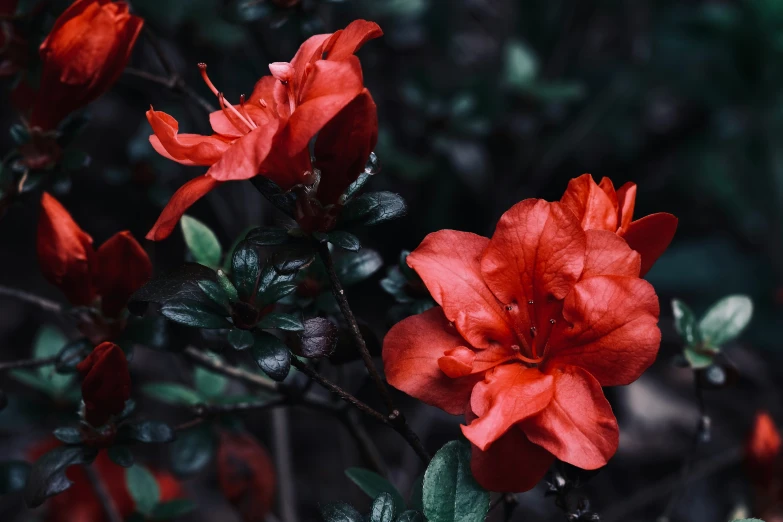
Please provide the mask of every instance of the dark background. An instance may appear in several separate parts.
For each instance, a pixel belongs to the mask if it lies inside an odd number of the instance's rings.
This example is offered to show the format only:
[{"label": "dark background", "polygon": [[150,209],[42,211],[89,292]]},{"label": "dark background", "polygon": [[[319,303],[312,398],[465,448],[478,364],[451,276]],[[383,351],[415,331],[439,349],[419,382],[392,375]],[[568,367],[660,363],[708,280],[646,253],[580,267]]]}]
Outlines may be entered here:
[{"label": "dark background", "polygon": [[[359,52],[367,84],[378,106],[381,130],[377,152],[383,168],[368,187],[402,193],[410,207],[406,218],[365,231],[361,243],[379,251],[390,266],[404,249],[414,249],[428,232],[447,227],[489,235],[501,213],[528,196],[558,200],[570,179],[585,172],[610,177],[617,187],[629,180],[640,185],[636,217],[664,210],[679,217],[679,228],[672,245],[648,276],[661,297],[663,342],[657,363],[633,386],[606,391],[621,422],[620,452],[584,490],[605,521],[655,520],[668,500],[667,485],[674,484],[698,419],[690,371],[671,364],[681,348],[673,328],[669,303],[674,296],[685,300],[699,313],[725,294],[742,293],[753,297],[756,313],[749,329],[724,355],[739,376],[730,388],[707,392],[707,410],[712,419],[712,439],[698,449],[697,464],[715,463],[682,490],[675,521],[723,521],[740,505],[753,506],[753,498],[737,456],[756,410],[764,407],[782,420],[779,360],[783,264],[783,3],[776,1],[381,0],[303,1],[290,8],[214,0],[134,0],[131,5],[162,40],[164,53],[193,89],[216,104],[199,78],[196,62],[207,62],[212,81],[234,102],[268,71],[268,62],[289,60],[307,35],[337,30],[358,17],[377,21],[386,33]],[[150,104],[178,118],[181,132],[209,132],[206,114],[198,105],[158,84],[125,74],[110,92],[87,108],[92,121],[76,144],[91,157],[91,163],[51,189],[98,244],[120,229],[129,229],[141,240],[172,191],[205,169],[183,167],[157,156],[147,142],[150,129],[143,114]],[[305,410],[293,409],[288,416],[299,519],[315,520],[319,503],[342,499],[365,509],[370,502],[343,474],[344,467],[364,465],[340,424]],[[63,300],[39,273],[34,249],[39,195],[24,197],[0,220],[0,284]],[[226,184],[193,207],[191,214],[211,225],[226,248],[247,226],[274,223],[275,213],[249,183]],[[0,414],[0,455],[20,457],[31,441],[74,415],[65,407],[56,418],[45,398],[3,375],[2,386],[14,396],[10,408]],[[34,331],[56,319],[30,306],[0,297],[0,347],[3,361],[29,356]],[[458,435],[459,420],[398,395],[414,427],[432,452]],[[404,493],[422,468],[412,451],[390,430],[367,423],[387,461],[391,478]],[[394,301],[378,286],[384,270],[347,292],[355,310],[381,337],[389,325],[385,314]],[[190,520],[232,520],[233,513],[218,493],[212,467],[186,483],[199,508]],[[175,357],[141,352],[133,364],[134,384],[159,379],[188,378],[188,367]],[[560,520],[562,516],[540,488],[521,496],[516,521]],[[162,244],[144,243],[158,272],[181,264],[186,251],[180,232]],[[357,363],[325,371],[369,403],[381,406]],[[130,66],[165,75],[148,41],[139,38]],[[271,415],[246,418],[246,423],[274,452]],[[143,411],[151,417],[185,419],[182,413],[145,398],[136,392]],[[0,122],[5,129],[19,119],[6,101]],[[0,513],[15,513],[19,500],[0,502]],[[150,462],[165,467],[165,451],[150,454]],[[3,152],[14,146],[8,133],[0,133]],[[54,15],[66,4],[53,2]]]}]

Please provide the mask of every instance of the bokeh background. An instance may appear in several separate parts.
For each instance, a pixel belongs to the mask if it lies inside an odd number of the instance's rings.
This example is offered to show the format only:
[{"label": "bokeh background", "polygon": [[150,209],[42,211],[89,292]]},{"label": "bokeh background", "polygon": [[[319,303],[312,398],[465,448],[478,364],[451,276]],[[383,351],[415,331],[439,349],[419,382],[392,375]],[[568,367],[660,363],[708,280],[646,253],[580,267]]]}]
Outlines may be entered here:
[{"label": "bokeh background", "polygon": [[[661,297],[663,342],[657,364],[633,386],[608,391],[623,432],[618,456],[582,490],[605,521],[653,521],[663,510],[673,486],[681,491],[673,521],[721,521],[754,501],[739,455],[756,410],[764,408],[782,421],[780,354],[783,289],[783,3],[776,0],[699,1],[665,0],[343,0],[266,1],[262,0],[132,0],[132,8],[159,37],[165,56],[193,90],[212,101],[195,64],[206,61],[212,81],[233,101],[250,90],[272,61],[288,61],[306,36],[338,29],[357,17],[378,21],[386,34],[360,51],[366,83],[378,105],[381,130],[377,153],[383,168],[368,187],[402,193],[409,205],[408,217],[367,231],[361,239],[393,267],[403,249],[414,249],[427,233],[446,227],[489,235],[501,213],[528,196],[558,200],[570,179],[584,173],[639,185],[637,217],[662,210],[679,216],[679,230],[671,247],[648,275]],[[99,244],[121,228],[143,237],[172,191],[204,169],[183,167],[155,155],[147,140],[150,130],[143,114],[150,104],[178,118],[182,132],[209,132],[205,111],[181,94],[132,74],[125,74],[110,92],[88,107],[90,123],[78,138],[68,172],[51,189]],[[351,439],[338,423],[304,410],[292,409],[283,420],[267,414],[245,417],[246,424],[271,450],[291,451],[296,505],[290,508],[299,520],[316,520],[318,504],[339,499],[366,509],[370,501],[343,474],[344,467],[364,465]],[[752,296],[755,317],[740,341],[726,348],[724,362],[731,386],[705,392],[712,438],[697,447],[694,479],[685,486],[676,481],[698,419],[691,372],[674,364],[682,348],[672,326],[671,298],[682,298],[699,313],[730,292]],[[39,196],[33,192],[17,201],[0,220],[0,284],[63,300],[38,272],[34,246]],[[68,402],[52,407],[50,398],[3,375],[0,385],[11,397],[11,405],[0,414],[0,457],[21,457],[31,442],[74,416]],[[226,184],[194,207],[191,214],[213,227],[226,248],[249,226],[274,223],[278,216],[249,183]],[[0,352],[4,361],[29,356],[36,330],[59,320],[29,305],[0,296]],[[188,366],[174,356],[140,352],[132,365],[140,409],[152,418],[185,419],[182,412],[143,397],[136,384],[161,379],[189,379]],[[379,339],[388,329],[393,298],[381,289],[385,267],[347,291],[354,308]],[[383,452],[392,481],[405,493],[422,466],[396,433],[368,422],[370,433]],[[459,434],[458,419],[398,395],[414,427],[432,452]],[[236,516],[217,492],[214,471],[210,467],[185,483],[200,508],[186,520],[236,520]],[[522,496],[513,520],[548,521],[563,517],[540,488]],[[380,405],[358,362],[323,370],[370,404]],[[158,273],[183,263],[186,249],[180,233],[167,241],[145,244]],[[129,66],[160,76],[166,75],[149,41],[141,36]],[[31,520],[16,498],[0,500],[0,520]],[[2,130],[20,121],[6,97],[0,116]],[[167,453],[163,447],[146,455],[150,464],[166,467]],[[274,433],[282,427],[291,447],[276,447]],[[15,147],[9,132],[0,132],[1,151]],[[51,20],[68,3],[47,2]]]}]

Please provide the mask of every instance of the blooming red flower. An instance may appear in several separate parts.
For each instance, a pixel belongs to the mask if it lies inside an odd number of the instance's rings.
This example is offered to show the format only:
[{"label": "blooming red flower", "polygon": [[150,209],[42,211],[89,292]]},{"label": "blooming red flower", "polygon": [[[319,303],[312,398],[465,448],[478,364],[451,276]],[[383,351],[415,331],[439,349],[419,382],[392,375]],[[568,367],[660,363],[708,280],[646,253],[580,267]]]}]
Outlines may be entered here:
[{"label": "blooming red flower", "polygon": [[[377,120],[376,107],[368,90],[364,87],[361,66],[354,54],[366,41],[383,35],[376,23],[358,20],[335,33],[316,35],[304,42],[291,62],[270,64],[271,75],[260,78],[248,100],[241,98],[239,107],[232,106],[206,76],[206,65],[200,64],[205,82],[218,98],[221,108],[209,116],[214,135],[178,134],[178,122],[167,114],[151,109],[146,114],[154,132],[149,141],[161,155],[185,165],[209,166],[207,173],[188,182],[176,192],[147,236],[150,240],[162,240],[170,234],[186,209],[222,182],[248,179],[261,174],[287,191],[299,185],[312,185],[320,204],[326,206],[337,203],[340,195],[361,173],[377,140]],[[302,223],[312,219],[317,210],[304,204],[297,219]],[[311,162],[308,144],[316,134],[315,163]]]},{"label": "blooming red flower", "polygon": [[[80,466],[72,466],[66,470],[66,476],[74,483],[69,489],[47,500],[45,522],[108,522],[103,508],[84,469]],[[101,451],[92,465],[102,481],[121,517],[125,519],[136,511],[135,503],[127,487],[124,468],[111,461],[106,452]],[[169,472],[151,470],[158,483],[161,504],[184,496],[184,491],[180,483]],[[49,451],[61,445],[55,438],[35,445],[28,453],[30,460],[34,461]]]},{"label": "blooming red flower", "polygon": [[127,230],[112,236],[95,251],[91,237],[79,227],[65,208],[51,195],[44,193],[42,197],[42,207],[37,234],[37,249],[39,261],[44,277],[63,291],[73,306],[90,306],[100,297],[102,311],[108,317],[116,317],[124,308],[129,297],[151,277],[152,265],[145,251]]},{"label": "blooming red flower", "polygon": [[227,499],[239,509],[245,522],[263,522],[275,499],[276,478],[272,463],[265,449],[250,434],[221,431],[217,458],[218,478],[220,487]]},{"label": "blooming red flower", "polygon": [[143,19],[130,14],[126,3],[107,0],[76,0],[56,21],[50,33],[41,45],[39,51],[43,63],[40,86],[30,120],[31,127],[38,127],[44,130],[54,129],[65,116],[91,102],[110,88],[118,78],[127,64],[131,52],[143,24]]},{"label": "blooming red flower", "polygon": [[565,204],[528,198],[504,213],[491,239],[464,232],[445,230],[430,234],[406,261],[419,274],[439,306],[394,325],[384,340],[383,355],[388,383],[411,395],[454,414],[465,414],[468,424],[461,429],[473,445],[472,470],[479,483],[493,491],[523,491],[531,488],[541,479],[555,458],[585,469],[601,468],[616,451],[619,437],[618,425],[601,387],[630,384],[655,360],[660,341],[658,299],[651,285],[639,277],[641,256],[613,231],[585,229]]},{"label": "blooming red flower", "polygon": [[577,216],[585,230],[606,230],[614,232],[624,238],[630,247],[640,253],[642,257],[641,275],[646,274],[654,263],[667,248],[674,236],[678,221],[676,217],[668,213],[655,213],[632,222],[637,189],[636,184],[629,182],[623,185],[619,190],[615,190],[612,181],[605,177],[597,185],[590,174],[584,174],[570,182],[566,191],[561,199],[562,203]]},{"label": "blooming red flower", "polygon": [[120,347],[110,342],[104,342],[99,345],[82,361],[77,365],[77,369],[82,378],[81,390],[85,408],[85,419],[92,425],[97,427],[106,423],[112,415],[116,415],[122,412],[126,402],[130,397],[130,376],[126,356]]},{"label": "blooming red flower", "polygon": [[745,461],[749,475],[754,482],[765,487],[771,483],[776,474],[781,474],[780,463],[781,449],[783,442],[774,421],[768,412],[762,411],[756,414],[754,425],[748,438],[746,445]]}]

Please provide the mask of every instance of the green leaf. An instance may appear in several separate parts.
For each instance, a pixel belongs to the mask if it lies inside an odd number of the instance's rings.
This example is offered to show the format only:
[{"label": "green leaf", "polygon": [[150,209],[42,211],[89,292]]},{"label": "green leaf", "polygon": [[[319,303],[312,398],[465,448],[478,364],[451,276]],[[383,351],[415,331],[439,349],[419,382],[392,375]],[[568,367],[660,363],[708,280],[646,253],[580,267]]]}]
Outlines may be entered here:
[{"label": "green leaf", "polygon": [[226,315],[230,315],[231,304],[229,296],[224,290],[219,283],[207,280],[198,281],[198,285],[205,294],[216,304],[217,304]]},{"label": "green leaf", "polygon": [[325,522],[364,522],[364,517],[353,507],[345,503],[337,502],[325,505],[321,509],[321,515]]},{"label": "green leaf", "polygon": [[134,501],[137,511],[145,515],[150,515],[160,500],[160,493],[156,479],[145,467],[139,465],[135,465],[126,469],[125,475],[127,488]]},{"label": "green leaf", "polygon": [[251,230],[246,236],[246,240],[251,243],[258,246],[268,246],[284,244],[293,239],[288,233],[286,229],[274,227],[260,227]]},{"label": "green leaf", "polygon": [[194,380],[196,389],[203,397],[210,398],[221,395],[226,387],[228,380],[225,376],[205,369],[197,365],[194,372]]},{"label": "green leaf", "polygon": [[688,345],[692,345],[700,342],[700,334],[695,316],[691,310],[684,302],[677,299],[672,299],[672,306],[675,322],[675,327],[677,331],[683,338]]},{"label": "green leaf", "polygon": [[294,315],[281,313],[271,312],[262,317],[256,327],[263,330],[268,329],[277,329],[289,331],[304,331],[304,326],[300,318]]},{"label": "green leaf", "polygon": [[67,477],[65,472],[67,468],[73,465],[91,463],[97,455],[96,449],[79,446],[62,446],[53,449],[41,457],[32,465],[24,492],[24,499],[27,506],[31,508],[40,506],[46,499],[67,489],[73,484]]},{"label": "green leaf", "polygon": [[226,294],[227,294],[231,302],[235,302],[239,300],[239,296],[236,288],[226,274],[222,269],[218,269],[216,274],[218,283]]},{"label": "green leaf", "polygon": [[186,300],[169,302],[163,305],[160,310],[161,314],[171,321],[188,326],[207,329],[219,329],[231,327],[231,325],[225,318],[217,314],[197,301]]},{"label": "green leaf", "polygon": [[368,278],[380,269],[383,265],[383,261],[380,255],[375,250],[365,249],[359,252],[348,253],[338,258],[335,262],[335,269],[340,280],[344,286],[349,286],[360,282]]},{"label": "green leaf", "polygon": [[172,405],[184,405],[191,406],[203,402],[201,396],[194,390],[181,384],[172,382],[155,382],[153,383],[148,383],[142,386],[143,393],[164,403]]},{"label": "green leaf", "polygon": [[414,480],[409,497],[409,503],[410,507],[418,511],[422,512],[424,511],[423,498],[423,488],[424,474],[420,475]]},{"label": "green leaf", "polygon": [[196,506],[193,502],[187,499],[177,499],[156,505],[155,507],[149,515],[152,520],[158,520],[169,521],[185,515],[195,510]]},{"label": "green leaf", "polygon": [[538,72],[538,60],[532,51],[522,43],[518,41],[512,41],[507,44],[506,49],[504,77],[505,83],[511,87],[522,88],[529,86],[536,79]]},{"label": "green leaf", "polygon": [[72,341],[65,345],[60,351],[57,356],[57,360],[55,364],[55,370],[59,373],[64,375],[76,373],[77,371],[76,367],[91,350],[93,345],[87,338]]},{"label": "green leaf", "polygon": [[432,522],[483,522],[489,509],[490,493],[477,484],[471,473],[470,462],[470,448],[467,443],[460,441],[451,441],[442,447],[433,458],[425,473],[423,485],[423,493],[424,513],[427,519]]},{"label": "green leaf", "polygon": [[173,471],[180,476],[187,476],[197,473],[210,463],[215,453],[215,442],[210,426],[198,426],[179,433],[177,439],[170,446],[169,453]]},{"label": "green leaf", "polygon": [[53,432],[54,437],[63,443],[71,445],[78,444],[82,443],[82,438],[80,430],[76,428],[72,427],[57,427]]},{"label": "green leaf", "polygon": [[134,458],[130,448],[124,445],[115,445],[107,449],[108,457],[116,464],[123,467],[128,468],[134,465]]},{"label": "green leaf", "polygon": [[[37,333],[34,342],[34,348],[33,352],[35,358],[47,358],[58,355],[61,351],[69,343],[67,338],[59,329],[47,325],[40,328]],[[56,372],[54,366],[41,366],[36,371],[40,378],[50,382],[51,388],[54,392],[61,392],[71,384],[74,376],[60,374]]]},{"label": "green leaf", "polygon": [[20,491],[24,489],[32,466],[27,461],[6,461],[0,463],[0,496]]},{"label": "green leaf", "polygon": [[232,281],[238,292],[240,299],[246,300],[253,294],[259,275],[261,269],[257,252],[247,240],[239,244],[232,257]]},{"label": "green leaf", "polygon": [[753,312],[753,304],[749,297],[741,295],[732,295],[722,299],[711,307],[698,324],[705,343],[717,347],[736,338],[749,323]]},{"label": "green leaf", "polygon": [[289,373],[291,362],[291,355],[286,345],[278,338],[270,334],[263,332],[255,333],[255,340],[251,349],[254,358],[261,369],[271,378],[277,381],[281,381],[285,379]]},{"label": "green leaf", "polygon": [[336,246],[349,251],[356,251],[360,250],[361,246],[359,239],[355,236],[347,232],[338,230],[328,233],[328,241]]},{"label": "green leaf", "polygon": [[250,331],[238,329],[233,329],[228,334],[228,340],[232,347],[237,350],[243,350],[249,348],[253,345],[254,341],[253,335]]},{"label": "green leaf", "polygon": [[345,473],[359,488],[371,498],[375,498],[382,493],[387,493],[391,496],[396,512],[402,512],[405,508],[405,503],[402,497],[398,491],[387,479],[372,471],[360,468],[348,468]]},{"label": "green leaf", "polygon": [[183,215],[180,222],[186,244],[193,258],[197,263],[211,267],[215,267],[219,266],[222,255],[222,248],[214,232],[207,226],[200,221],[188,215]]},{"label": "green leaf", "polygon": [[703,349],[705,348],[687,346],[684,350],[684,355],[690,367],[695,370],[707,368],[713,364],[714,356],[718,350],[710,351]]},{"label": "green leaf", "polygon": [[370,515],[369,522],[391,522],[394,520],[395,510],[395,502],[391,494],[384,492],[378,495],[373,502]]},{"label": "green leaf", "polygon": [[175,434],[171,427],[162,422],[156,421],[136,421],[121,425],[118,431],[118,442],[135,441],[145,443],[161,443],[170,442],[175,439]]},{"label": "green leaf", "polygon": [[398,517],[396,522],[426,522],[425,518],[424,518],[423,514],[415,510],[406,510]]},{"label": "green leaf", "polygon": [[256,307],[262,309],[267,306],[278,301],[296,291],[298,286],[296,282],[281,281],[267,287],[263,292],[260,292],[256,299]]},{"label": "green leaf", "polygon": [[342,222],[357,222],[366,225],[375,225],[401,217],[405,215],[407,211],[407,207],[404,200],[400,195],[389,192],[374,192],[364,194],[357,198],[347,203],[341,215]]},{"label": "green leaf", "polygon": [[205,266],[195,263],[186,263],[176,269],[150,281],[132,295],[128,304],[129,311],[136,315],[144,315],[149,303],[166,303],[176,300],[193,301],[201,303],[210,308],[215,306],[198,285],[199,280],[217,280],[217,276],[214,270]]}]

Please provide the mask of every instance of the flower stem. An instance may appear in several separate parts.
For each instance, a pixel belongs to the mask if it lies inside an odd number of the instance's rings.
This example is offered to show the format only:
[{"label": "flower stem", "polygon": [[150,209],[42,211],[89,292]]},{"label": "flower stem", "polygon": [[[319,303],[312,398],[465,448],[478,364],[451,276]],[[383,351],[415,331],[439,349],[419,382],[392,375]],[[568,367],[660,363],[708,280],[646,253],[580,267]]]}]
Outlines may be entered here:
[{"label": "flower stem", "polygon": [[57,355],[49,357],[19,360],[0,363],[0,372],[17,369],[28,368],[36,368],[49,365],[56,363],[58,356]]}]

